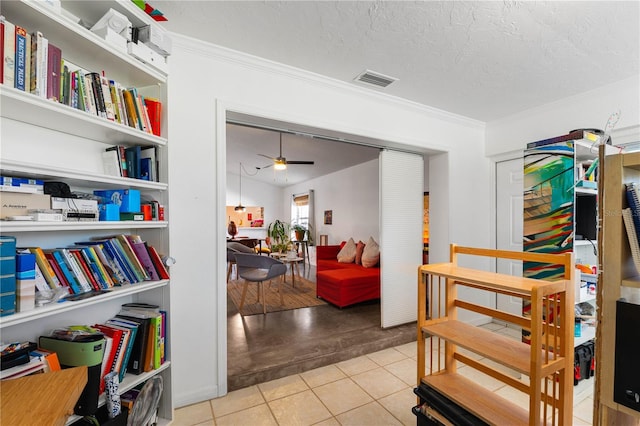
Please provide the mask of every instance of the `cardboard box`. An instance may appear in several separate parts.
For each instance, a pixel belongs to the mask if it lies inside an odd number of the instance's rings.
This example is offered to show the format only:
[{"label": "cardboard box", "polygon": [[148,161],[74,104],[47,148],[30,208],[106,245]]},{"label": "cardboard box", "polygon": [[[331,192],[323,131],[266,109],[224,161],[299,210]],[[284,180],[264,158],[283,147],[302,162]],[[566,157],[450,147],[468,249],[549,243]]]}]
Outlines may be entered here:
[{"label": "cardboard box", "polygon": [[10,216],[23,216],[28,215],[28,210],[37,209],[51,209],[51,197],[47,194],[21,193],[13,192],[4,192],[0,192],[0,220]]}]

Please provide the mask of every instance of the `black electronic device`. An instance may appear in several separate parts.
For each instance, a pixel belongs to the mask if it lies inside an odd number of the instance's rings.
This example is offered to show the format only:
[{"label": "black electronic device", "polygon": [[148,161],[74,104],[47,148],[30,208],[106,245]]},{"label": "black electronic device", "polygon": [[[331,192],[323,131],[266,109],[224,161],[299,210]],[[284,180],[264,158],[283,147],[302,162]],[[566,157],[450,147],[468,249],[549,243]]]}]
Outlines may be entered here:
[{"label": "black electronic device", "polygon": [[576,239],[581,239],[595,241],[597,240],[597,197],[592,195],[577,195],[574,212],[575,230]]},{"label": "black electronic device", "polygon": [[640,305],[627,302],[619,299],[616,303],[616,330],[614,376],[614,401],[632,409],[640,412],[640,363],[638,363],[638,355],[640,352],[640,320]]}]

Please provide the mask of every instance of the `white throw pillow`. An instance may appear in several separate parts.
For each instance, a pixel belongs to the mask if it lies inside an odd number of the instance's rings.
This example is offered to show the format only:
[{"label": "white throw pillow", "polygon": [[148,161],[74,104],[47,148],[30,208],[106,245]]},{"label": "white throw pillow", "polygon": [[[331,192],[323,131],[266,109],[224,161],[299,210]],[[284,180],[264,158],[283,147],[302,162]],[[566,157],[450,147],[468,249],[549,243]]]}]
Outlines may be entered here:
[{"label": "white throw pillow", "polygon": [[343,248],[340,251],[337,256],[338,263],[353,263],[355,259],[356,253],[356,244],[352,237],[350,238]]},{"label": "white throw pillow", "polygon": [[362,265],[367,268],[376,266],[379,262],[380,258],[380,251],[378,243],[371,237],[370,237],[364,248],[362,256]]}]

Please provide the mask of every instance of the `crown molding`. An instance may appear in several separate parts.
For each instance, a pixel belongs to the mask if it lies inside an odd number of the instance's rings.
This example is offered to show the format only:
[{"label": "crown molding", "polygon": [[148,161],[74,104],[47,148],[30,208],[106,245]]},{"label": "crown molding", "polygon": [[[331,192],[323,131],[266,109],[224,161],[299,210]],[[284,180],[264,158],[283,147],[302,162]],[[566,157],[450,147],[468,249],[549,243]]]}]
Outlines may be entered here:
[{"label": "crown molding", "polygon": [[322,75],[242,52],[217,45],[176,33],[171,33],[174,49],[179,48],[185,51],[242,66],[246,68],[296,79],[321,87],[352,92],[362,97],[393,104],[398,107],[409,109],[413,112],[419,111],[433,118],[476,129],[482,129],[486,128],[486,123],[481,121],[462,116],[402,98],[374,91]]}]

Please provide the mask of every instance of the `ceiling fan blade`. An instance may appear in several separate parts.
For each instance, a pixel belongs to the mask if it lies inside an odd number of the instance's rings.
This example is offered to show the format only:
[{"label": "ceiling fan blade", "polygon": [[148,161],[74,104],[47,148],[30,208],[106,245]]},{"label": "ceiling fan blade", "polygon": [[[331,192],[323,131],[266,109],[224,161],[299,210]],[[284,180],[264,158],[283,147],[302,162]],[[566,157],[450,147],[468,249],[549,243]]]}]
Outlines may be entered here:
[{"label": "ceiling fan blade", "polygon": [[309,165],[313,165],[314,163],[314,161],[300,161],[288,160],[287,159],[286,164],[294,164]]},{"label": "ceiling fan blade", "polygon": [[273,158],[273,157],[262,154],[257,154],[257,155],[270,159],[274,161],[277,159],[275,158]]},{"label": "ceiling fan blade", "polygon": [[270,164],[260,167],[255,167],[259,170],[266,169],[273,166],[273,163],[270,163]]}]

